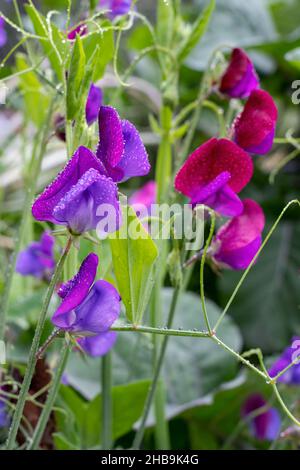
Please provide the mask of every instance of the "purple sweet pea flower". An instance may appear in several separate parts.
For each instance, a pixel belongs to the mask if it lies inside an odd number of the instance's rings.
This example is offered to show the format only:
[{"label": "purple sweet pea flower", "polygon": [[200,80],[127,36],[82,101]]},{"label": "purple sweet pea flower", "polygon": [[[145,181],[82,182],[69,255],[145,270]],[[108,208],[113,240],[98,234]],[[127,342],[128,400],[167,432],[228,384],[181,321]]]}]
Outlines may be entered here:
[{"label": "purple sweet pea flower", "polygon": [[[94,281],[96,276],[98,264],[98,258],[96,254],[92,253],[85,258],[76,276],[59,288],[58,295],[62,298],[62,302],[52,317],[52,323],[57,327],[63,330],[79,336],[87,336],[97,338],[101,335],[108,333],[111,326],[119,316],[120,312],[120,298],[119,294],[113,285],[103,280]],[[103,339],[103,344],[98,346],[93,342],[83,342],[83,347],[90,351],[103,351],[107,352],[115,341],[115,335],[110,335]]]},{"label": "purple sweet pea flower", "polygon": [[103,95],[101,89],[93,84],[91,84],[87,100],[86,107],[86,120],[89,127],[92,124],[97,120],[100,108],[102,104]]},{"label": "purple sweet pea flower", "polygon": [[84,36],[88,33],[87,25],[83,23],[81,24],[70,31],[67,36],[70,41],[75,40],[78,33],[79,36]]},{"label": "purple sweet pea flower", "polygon": [[150,170],[150,165],[147,153],[137,129],[128,120],[121,120],[116,110],[109,106],[101,106],[98,117],[99,123],[99,133],[100,139],[97,150],[97,157],[105,168],[107,176],[109,176],[116,182],[122,182],[132,177],[139,176],[143,176],[148,174]]},{"label": "purple sweet pea flower", "polygon": [[222,215],[230,217],[239,215],[243,210],[243,205],[237,194],[249,183],[253,173],[253,163],[251,157],[243,150],[233,142],[228,139],[221,139],[211,138],[194,151],[187,159],[175,177],[175,189],[189,198],[192,205],[203,204],[212,208]]},{"label": "purple sweet pea flower", "polygon": [[[279,434],[281,426],[281,422],[280,415],[276,408],[268,408],[266,411],[264,410],[258,415],[251,419],[250,424],[250,430],[252,434],[256,439],[261,440],[272,440],[276,439]],[[259,413],[259,409],[267,406],[267,403],[264,399],[260,394],[253,394],[248,398],[243,407],[242,411],[242,415],[245,419],[250,414],[256,411]]]},{"label": "purple sweet pea flower", "polygon": [[[105,171],[100,162],[90,150],[82,146],[78,149],[58,176],[44,191],[35,201],[32,208],[32,212],[35,219],[41,221],[46,221],[61,225],[65,225],[74,234],[80,234],[86,231],[95,229],[100,221],[106,216],[109,207],[110,221],[104,231],[109,232],[116,231],[120,223],[120,211],[117,193],[117,188],[114,182],[108,177],[103,174]],[[100,212],[101,207],[107,207],[106,211]]]},{"label": "purple sweet pea flower", "polygon": [[252,62],[246,53],[241,48],[235,48],[232,53],[230,62],[221,80],[220,88],[220,92],[227,95],[232,98],[247,98],[251,93],[251,92],[259,87],[259,80]]},{"label": "purple sweet pea flower", "polygon": [[5,403],[4,402],[0,400],[0,429],[3,428],[8,428],[10,424],[10,417],[7,411],[7,407]]},{"label": "purple sweet pea flower", "polygon": [[80,337],[77,341],[81,348],[90,356],[95,357],[102,356],[108,353],[110,349],[114,346],[117,338],[117,333],[113,331],[108,331],[98,335],[81,338]]},{"label": "purple sweet pea flower", "polygon": [[39,242],[33,242],[24,250],[19,253],[16,265],[16,272],[24,276],[33,276],[39,278],[49,278],[51,275],[55,267],[54,249],[55,239],[48,232],[44,232]]},{"label": "purple sweet pea flower", "polygon": [[[294,337],[292,341],[292,346],[285,349],[281,356],[277,360],[272,366],[269,371],[270,377],[274,377],[288,366],[293,362],[297,356],[297,351],[300,357],[300,337]],[[279,377],[278,382],[284,383],[288,385],[300,385],[300,361],[299,364],[296,364],[293,366],[281,376]]]},{"label": "purple sweet pea flower", "polygon": [[262,238],[262,233],[265,223],[265,219],[263,211],[259,205],[254,201],[246,198],[243,202],[243,210],[242,214],[232,219],[220,228],[213,241],[211,246],[214,260],[222,266],[231,268],[237,270],[246,269],[261,246]]},{"label": "purple sweet pea flower", "polygon": [[5,30],[5,22],[4,18],[0,16],[0,47],[2,47],[6,44],[7,40],[7,34]]},{"label": "purple sweet pea flower", "polygon": [[107,14],[108,17],[112,20],[118,16],[121,16],[127,14],[131,8],[132,0],[100,0],[99,2],[99,6],[100,8],[110,10]]}]

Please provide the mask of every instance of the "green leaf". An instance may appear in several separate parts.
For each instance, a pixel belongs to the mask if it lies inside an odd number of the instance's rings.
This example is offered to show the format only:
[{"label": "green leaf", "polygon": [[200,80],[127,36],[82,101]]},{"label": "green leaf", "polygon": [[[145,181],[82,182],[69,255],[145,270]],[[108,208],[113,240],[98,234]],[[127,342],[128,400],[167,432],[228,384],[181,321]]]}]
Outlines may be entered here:
[{"label": "green leaf", "polygon": [[76,39],[73,48],[69,69],[67,87],[67,119],[70,120],[74,119],[75,116],[80,108],[80,100],[82,100],[81,92],[82,84],[85,75],[85,71],[86,59],[85,54],[82,43],[81,37],[78,35],[76,35]]},{"label": "green leaf", "polygon": [[[92,80],[94,82],[100,79],[104,74],[107,65],[112,59],[114,55],[114,39],[112,30],[109,30],[101,32],[94,32],[82,38],[82,43],[84,50],[87,62],[88,62],[94,53],[95,50],[98,46],[99,53],[96,61],[94,65]],[[104,26],[107,24],[105,22]]]},{"label": "green leaf", "polygon": [[[58,403],[66,413],[56,412],[57,426],[59,432],[55,436],[55,442],[59,449],[74,448],[79,448],[84,449],[99,446],[101,442],[102,416],[102,398],[101,394],[97,395],[91,402],[87,402],[69,387],[62,386],[60,392]],[[113,411],[113,440],[117,439],[131,430],[141,414],[150,383],[147,379],[142,381],[134,382],[124,385],[113,387],[112,393]]]},{"label": "green leaf", "polygon": [[61,433],[54,433],[53,436],[54,443],[56,450],[78,450],[78,447],[68,441],[66,437]]},{"label": "green leaf", "polygon": [[[290,342],[291,338],[300,327],[300,314],[299,310],[300,300],[299,277],[300,255],[300,229],[298,223],[286,222],[281,222],[260,256],[256,264],[250,272],[230,308],[230,313],[242,330],[247,347],[260,347],[266,352],[276,352],[284,348]],[[223,295],[224,304],[228,299],[241,276],[240,272],[225,271],[221,279],[221,287]]]},{"label": "green leaf", "polygon": [[[111,236],[110,239],[113,261],[114,271],[116,277],[118,289],[126,309],[126,315],[129,321],[137,324],[141,322],[144,313],[149,301],[153,284],[153,271],[154,263],[158,255],[157,247],[139,220],[134,211],[130,206],[122,206],[123,219],[123,223],[119,231]],[[135,232],[136,237],[132,238],[133,228]]]},{"label": "green leaf", "polygon": [[300,47],[293,49],[286,54],[285,55],[285,59],[289,62],[298,70],[300,70]]},{"label": "green leaf", "polygon": [[[33,71],[22,74],[19,78],[20,82],[20,87],[23,93],[25,106],[25,115],[38,127],[42,124],[45,118],[46,113],[48,109],[49,101],[49,97],[44,94],[44,90],[37,77]],[[29,68],[29,66],[24,55],[22,54],[16,54],[16,65],[17,71],[21,71],[25,70]]]},{"label": "green leaf", "polygon": [[52,45],[49,38],[49,34],[47,22],[45,17],[41,14],[38,11],[32,3],[30,4],[25,4],[25,9],[33,25],[36,34],[49,40],[41,40],[40,42],[46,56],[50,62],[53,69],[59,79],[62,80],[63,78],[63,68],[61,65],[59,55],[63,60],[67,51],[67,47],[66,40],[60,30],[50,21],[50,26],[52,33]]},{"label": "green leaf", "polygon": [[200,15],[193,25],[191,31],[189,35],[184,42],[179,51],[178,58],[179,62],[183,62],[192,50],[199,42],[206,31],[210,21],[213,12],[215,8],[215,0],[210,0],[210,2],[203,12]]}]

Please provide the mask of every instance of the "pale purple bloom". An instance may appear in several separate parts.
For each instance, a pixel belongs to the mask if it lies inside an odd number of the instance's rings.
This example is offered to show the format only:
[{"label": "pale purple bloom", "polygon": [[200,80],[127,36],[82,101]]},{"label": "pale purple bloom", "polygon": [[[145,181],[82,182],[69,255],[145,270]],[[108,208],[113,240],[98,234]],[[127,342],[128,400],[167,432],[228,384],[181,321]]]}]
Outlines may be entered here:
[{"label": "pale purple bloom", "polygon": [[77,341],[81,348],[89,355],[93,357],[102,356],[108,353],[110,349],[114,346],[117,338],[117,333],[113,331],[108,331],[98,335],[81,338]]},{"label": "pale purple bloom", "polygon": [[93,84],[91,84],[89,91],[89,92],[86,105],[86,120],[89,127],[92,124],[97,120],[103,97],[102,91],[100,88]]},{"label": "pale purple bloom", "polygon": [[88,148],[83,147],[79,147],[74,155],[54,181],[50,184],[36,200],[33,205],[32,210],[33,216],[40,221],[46,221],[61,225],[65,225],[74,234],[80,234],[86,231],[95,229],[100,221],[108,214],[103,211],[98,212],[103,207],[109,207],[110,216],[115,218],[107,226],[104,231],[114,231],[118,229],[120,222],[120,212],[116,186],[112,179],[103,174],[105,171],[100,162]]},{"label": "pale purple bloom", "polygon": [[77,35],[82,36],[86,35],[88,31],[87,29],[87,25],[83,23],[81,24],[70,31],[67,36],[69,40],[75,40]]},{"label": "pale purple bloom", "polygon": [[118,16],[121,16],[127,14],[131,8],[132,0],[100,0],[99,2],[99,6],[103,9],[109,10],[108,14],[107,14],[110,19],[112,20]]},{"label": "pale purple bloom", "polygon": [[[245,419],[251,414],[257,411],[258,415],[252,418],[249,425],[251,433],[256,439],[261,440],[272,440],[276,439],[279,434],[281,426],[281,422],[280,415],[276,408],[268,408],[267,403],[264,399],[260,394],[253,394],[248,398],[243,407],[242,411],[242,415]],[[262,412],[260,414],[258,410],[262,408]],[[263,409],[266,407],[266,410]]]},{"label": "pale purple bloom", "polygon": [[229,267],[236,270],[245,269],[247,268],[261,246],[262,240],[262,233],[265,223],[265,219],[263,211],[259,205],[254,201],[246,198],[243,202],[243,210],[242,214],[233,218],[220,228],[213,241],[211,248],[214,260],[222,266]]},{"label": "pale purple bloom", "polygon": [[0,16],[0,47],[2,47],[6,44],[7,40],[7,34],[5,30],[5,23],[4,18]]},{"label": "pale purple bloom", "polygon": [[156,182],[151,180],[144,185],[140,189],[133,193],[129,199],[129,203],[133,208],[138,215],[140,211],[146,211],[148,216],[150,213],[151,207],[154,203],[155,205],[157,188]]},{"label": "pale purple bloom", "polygon": [[[282,354],[272,366],[269,371],[270,377],[274,377],[292,363],[295,358],[300,355],[300,337],[294,337],[292,341],[292,346],[286,348]],[[278,381],[290,385],[300,385],[300,363],[293,366],[281,376],[279,377]]]},{"label": "pale purple bloom", "polygon": [[121,120],[116,110],[109,106],[101,106],[99,114],[99,135],[100,139],[97,150],[97,157],[105,168],[106,174],[112,178],[115,182],[121,182],[136,176],[143,176],[148,174],[150,170],[150,165],[147,153],[140,136],[133,124],[126,120]]},{"label": "pale purple bloom", "polygon": [[[102,280],[94,281],[96,276],[98,264],[98,258],[96,254],[90,253],[85,259],[75,277],[60,287],[58,294],[63,300],[51,319],[55,326],[78,336],[88,336],[95,339],[100,335],[107,334],[111,326],[119,316],[120,312],[120,297],[118,292],[113,285],[106,281]],[[100,345],[97,349],[106,352],[112,347],[115,341],[115,335],[109,335],[103,341],[103,347]],[[84,349],[89,349],[89,353],[96,349],[95,343],[83,342]]]},{"label": "pale purple bloom", "polygon": [[220,89],[221,93],[225,94],[233,98],[247,98],[251,92],[259,87],[259,80],[252,62],[243,49],[235,48],[232,53],[230,62],[221,80]]},{"label": "pale purple bloom", "polygon": [[10,424],[10,417],[7,411],[7,406],[4,402],[0,400],[0,429],[3,428],[7,428]]},{"label": "pale purple bloom", "polygon": [[27,248],[19,253],[16,265],[16,272],[24,276],[33,276],[39,278],[48,278],[53,272],[55,265],[54,249],[55,239],[48,232],[44,232],[41,237],[40,241],[30,243]]}]

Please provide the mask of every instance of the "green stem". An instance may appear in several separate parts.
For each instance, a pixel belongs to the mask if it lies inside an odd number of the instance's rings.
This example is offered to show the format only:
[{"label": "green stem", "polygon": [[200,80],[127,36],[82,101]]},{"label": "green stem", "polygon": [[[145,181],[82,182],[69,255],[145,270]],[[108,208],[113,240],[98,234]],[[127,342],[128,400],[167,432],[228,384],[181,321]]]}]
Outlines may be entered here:
[{"label": "green stem", "polygon": [[20,391],[18,400],[7,439],[6,448],[10,450],[14,448],[16,436],[19,428],[28,392],[35,368],[36,362],[36,356],[39,346],[50,302],[56,285],[60,278],[63,268],[66,259],[72,244],[72,238],[70,235],[65,248],[58,263],[57,263],[55,271],[52,277],[45,296],[40,314],[38,320],[28,359],[26,371]]},{"label": "green stem", "polygon": [[113,445],[113,441],[112,422],[113,418],[112,387],[112,356],[110,351],[102,359],[102,366],[101,370],[102,382],[102,449],[107,450],[112,449]]},{"label": "green stem", "polygon": [[12,287],[12,283],[15,271],[17,257],[20,250],[27,226],[27,221],[31,210],[32,202],[34,197],[38,176],[40,172],[41,164],[47,142],[49,130],[49,126],[52,116],[55,98],[53,98],[50,104],[49,109],[44,123],[37,133],[36,140],[33,150],[31,161],[29,166],[30,174],[30,181],[28,181],[25,199],[19,231],[17,239],[15,243],[15,248],[7,270],[5,288],[2,298],[0,310],[0,340],[4,339],[6,319],[10,296]]},{"label": "green stem", "polygon": [[[150,410],[157,386],[163,362],[165,355],[168,342],[168,336],[165,336],[162,343],[159,356],[156,365],[153,378],[146,400],[140,425],[135,437],[133,444],[133,449],[139,449],[141,445],[143,439],[145,428],[146,423]],[[180,292],[180,288],[178,286],[174,291],[170,308],[168,317],[167,326],[170,329],[173,321]]]},{"label": "green stem", "polygon": [[60,352],[60,359],[56,369],[51,388],[49,390],[46,402],[35,429],[30,445],[28,446],[28,450],[34,450],[38,449],[39,445],[44,433],[47,423],[55,402],[59,389],[61,383],[61,379],[66,365],[70,348],[69,346],[69,342],[64,339],[64,343],[62,348]]},{"label": "green stem", "polygon": [[186,337],[203,338],[207,338],[211,335],[207,332],[195,330],[179,330],[168,328],[157,328],[146,326],[135,326],[131,325],[125,325],[115,326],[111,327],[111,331],[122,332],[127,332],[146,333],[160,335],[165,336]]},{"label": "green stem", "polygon": [[205,299],[204,276],[204,270],[207,252],[210,246],[211,241],[214,233],[216,216],[215,215],[214,210],[213,212],[210,208],[209,211],[211,218],[211,223],[209,235],[206,241],[205,245],[201,259],[200,268],[200,294],[203,313],[206,326],[210,334],[212,334],[212,330],[210,324],[207,311]]},{"label": "green stem", "polygon": [[234,300],[239,290],[247,276],[250,271],[254,265],[257,259],[264,248],[273,234],[282,218],[291,205],[296,204],[300,207],[300,203],[299,200],[292,200],[286,205],[273,225],[267,235],[260,248],[245,271],[233,292],[224,309],[213,329],[216,332],[226,314]]},{"label": "green stem", "polygon": [[290,419],[299,427],[300,427],[300,422],[290,411],[285,404],[280,394],[276,385],[277,384],[272,384],[272,387],[281,406],[283,410]]}]

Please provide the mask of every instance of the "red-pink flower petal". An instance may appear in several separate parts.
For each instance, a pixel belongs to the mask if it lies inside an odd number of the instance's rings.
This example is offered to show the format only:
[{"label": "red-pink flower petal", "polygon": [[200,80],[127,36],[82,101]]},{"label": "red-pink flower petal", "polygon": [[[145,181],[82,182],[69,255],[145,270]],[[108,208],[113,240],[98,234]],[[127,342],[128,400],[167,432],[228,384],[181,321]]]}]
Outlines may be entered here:
[{"label": "red-pink flower petal", "polygon": [[259,87],[259,80],[255,71],[255,69],[248,55],[241,48],[235,48],[232,53],[230,63],[221,80],[220,88],[220,92],[234,98],[245,98],[249,96],[251,92]]},{"label": "red-pink flower petal", "polygon": [[243,202],[243,210],[242,214],[232,219],[219,229],[212,243],[212,249],[215,250],[214,257],[215,260],[234,269],[243,269],[247,268],[260,247],[261,243],[261,236],[265,223],[265,218],[262,208],[254,201],[246,198]]},{"label": "red-pink flower petal", "polygon": [[[213,192],[218,193],[218,202],[222,198],[222,206],[224,209],[224,196],[219,193],[223,189],[228,194],[228,188],[235,193],[240,192],[251,179],[253,172],[253,163],[249,155],[234,143],[227,139],[220,139],[212,138],[197,149],[192,153],[179,171],[175,179],[175,186],[176,190],[191,198],[192,204],[202,203],[206,203],[207,196],[212,201]],[[221,181],[223,186],[220,187]]]},{"label": "red-pink flower petal", "polygon": [[256,90],[251,93],[242,113],[238,118],[234,126],[235,134],[235,140],[237,144],[250,153],[264,154],[270,151],[272,148],[278,114],[277,108],[273,99],[270,94],[262,90]]}]

